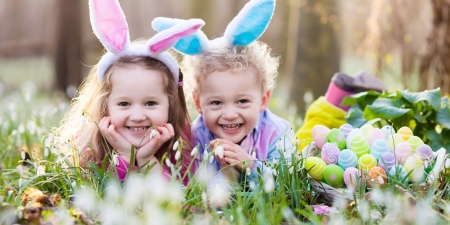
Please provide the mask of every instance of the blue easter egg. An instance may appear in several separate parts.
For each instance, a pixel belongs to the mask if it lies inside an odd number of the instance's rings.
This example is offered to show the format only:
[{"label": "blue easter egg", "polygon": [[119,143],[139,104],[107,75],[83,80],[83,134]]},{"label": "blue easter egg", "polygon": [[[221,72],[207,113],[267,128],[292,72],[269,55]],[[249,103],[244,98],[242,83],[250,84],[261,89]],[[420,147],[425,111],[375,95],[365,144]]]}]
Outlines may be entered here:
[{"label": "blue easter egg", "polygon": [[[389,171],[389,175],[391,178],[395,178],[394,177],[399,181],[403,181],[406,177],[408,174],[408,173],[405,168],[401,165],[396,165],[398,166],[393,166]],[[404,182],[404,183],[408,183],[409,182],[409,178],[407,178]]]},{"label": "blue easter egg", "polygon": [[372,145],[370,150],[370,154],[372,155],[378,160],[381,158],[382,154],[383,154],[390,151],[389,145],[388,144],[386,140],[382,139],[377,139],[379,140],[374,141]]},{"label": "blue easter egg", "polygon": [[357,161],[358,163],[358,158],[356,154],[352,151],[348,149],[347,149],[340,151],[338,158],[338,165],[344,170],[350,167],[356,167]]},{"label": "blue easter egg", "polygon": [[382,127],[381,130],[384,133],[385,137],[386,140],[394,134],[396,134],[395,130],[392,126],[388,125],[386,125]]}]

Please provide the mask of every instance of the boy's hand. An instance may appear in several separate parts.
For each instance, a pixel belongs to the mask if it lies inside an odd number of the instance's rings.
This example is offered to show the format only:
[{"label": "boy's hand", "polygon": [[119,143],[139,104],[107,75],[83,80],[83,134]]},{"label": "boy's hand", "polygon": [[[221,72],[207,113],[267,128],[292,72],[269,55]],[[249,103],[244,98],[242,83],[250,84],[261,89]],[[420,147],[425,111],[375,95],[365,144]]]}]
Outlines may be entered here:
[{"label": "boy's hand", "polygon": [[128,162],[130,160],[131,156],[131,143],[124,137],[115,131],[115,125],[111,124],[111,118],[110,116],[106,116],[101,119],[99,123],[99,127],[103,135],[115,151],[124,159]]},{"label": "boy's hand", "polygon": [[[237,170],[241,171],[241,173],[246,171],[245,170],[247,166],[251,171],[253,168],[255,159],[249,154],[240,146],[228,140],[222,139],[216,139],[211,143],[211,147],[214,148],[216,144],[221,144],[223,147],[223,158],[221,158],[217,155],[216,154],[216,158],[221,166],[222,168],[222,165],[231,164],[235,166]],[[246,167],[244,169],[244,165],[245,163]]]},{"label": "boy's hand", "polygon": [[152,136],[151,132],[144,137],[145,140],[142,142],[148,142],[145,144],[137,150],[136,154],[136,158],[139,166],[145,163],[150,160],[159,149],[162,145],[174,137],[174,129],[172,125],[168,123],[162,124],[164,125],[159,126],[155,129],[157,133],[154,137],[150,137]]}]

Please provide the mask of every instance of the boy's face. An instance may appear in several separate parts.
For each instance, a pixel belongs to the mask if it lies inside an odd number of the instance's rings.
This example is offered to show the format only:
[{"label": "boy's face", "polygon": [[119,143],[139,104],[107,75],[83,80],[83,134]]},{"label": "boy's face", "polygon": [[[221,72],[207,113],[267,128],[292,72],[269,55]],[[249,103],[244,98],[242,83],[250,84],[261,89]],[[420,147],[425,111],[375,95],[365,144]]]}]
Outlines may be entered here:
[{"label": "boy's face", "polygon": [[256,125],[260,113],[266,109],[270,95],[270,91],[263,92],[260,85],[257,80],[255,72],[253,68],[247,68],[246,70],[235,72],[229,70],[225,71],[215,71],[205,77],[207,78],[199,84],[202,91],[198,95],[194,94],[194,100],[198,112],[203,115],[206,125],[211,132],[220,138],[226,139],[236,143],[240,142]]},{"label": "boy's face", "polygon": [[115,125],[115,130],[135,146],[141,146],[145,144],[142,140],[150,127],[165,124],[168,120],[169,102],[168,97],[164,90],[163,75],[160,71],[145,69],[139,66],[131,66],[124,68],[117,68],[114,72],[111,78],[112,86],[111,92],[107,101],[107,107],[108,113],[111,118],[111,124]]}]

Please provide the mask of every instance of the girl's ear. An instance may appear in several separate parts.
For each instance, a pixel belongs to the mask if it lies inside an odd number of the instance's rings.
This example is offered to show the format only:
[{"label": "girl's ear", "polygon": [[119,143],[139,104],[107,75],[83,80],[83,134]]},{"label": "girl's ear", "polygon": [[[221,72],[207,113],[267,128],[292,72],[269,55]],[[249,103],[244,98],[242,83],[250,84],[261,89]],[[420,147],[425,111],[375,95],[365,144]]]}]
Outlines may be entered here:
[{"label": "girl's ear", "polygon": [[271,93],[270,89],[269,91],[268,89],[264,94],[262,98],[262,103],[260,109],[260,113],[267,109]]},{"label": "girl's ear", "polygon": [[[177,43],[173,46],[175,50],[179,51],[181,53],[189,55],[194,55],[199,54],[208,48],[208,43],[209,41],[205,34],[199,29],[197,32],[193,34],[180,39]],[[152,28],[157,31],[161,32],[181,23],[186,20],[177,19],[162,17],[156,17],[152,22]]]},{"label": "girl's ear", "polygon": [[119,53],[128,48],[130,40],[128,26],[123,12],[118,1],[119,0],[89,0],[89,6],[90,18],[92,27],[95,34],[106,49],[110,52],[115,53]]},{"label": "girl's ear", "polygon": [[193,91],[192,95],[195,105],[196,108],[198,113],[202,115],[203,115],[201,106],[200,101],[196,93],[194,92]]},{"label": "girl's ear", "polygon": [[246,46],[259,38],[263,34],[267,27],[273,15],[275,7],[275,0],[250,0],[239,13],[228,25],[225,31],[224,36],[230,44],[235,45]]}]

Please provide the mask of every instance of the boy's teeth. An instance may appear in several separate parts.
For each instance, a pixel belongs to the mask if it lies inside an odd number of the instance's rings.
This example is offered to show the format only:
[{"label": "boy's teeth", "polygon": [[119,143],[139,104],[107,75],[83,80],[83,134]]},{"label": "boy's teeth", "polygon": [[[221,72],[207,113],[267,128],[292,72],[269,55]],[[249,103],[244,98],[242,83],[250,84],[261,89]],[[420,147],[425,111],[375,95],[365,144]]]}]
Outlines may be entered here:
[{"label": "boy's teeth", "polygon": [[230,125],[222,125],[223,128],[227,130],[233,130],[237,129],[242,125],[240,124],[234,124]]},{"label": "boy's teeth", "polygon": [[130,127],[129,129],[133,131],[144,131],[148,129],[148,127]]}]

